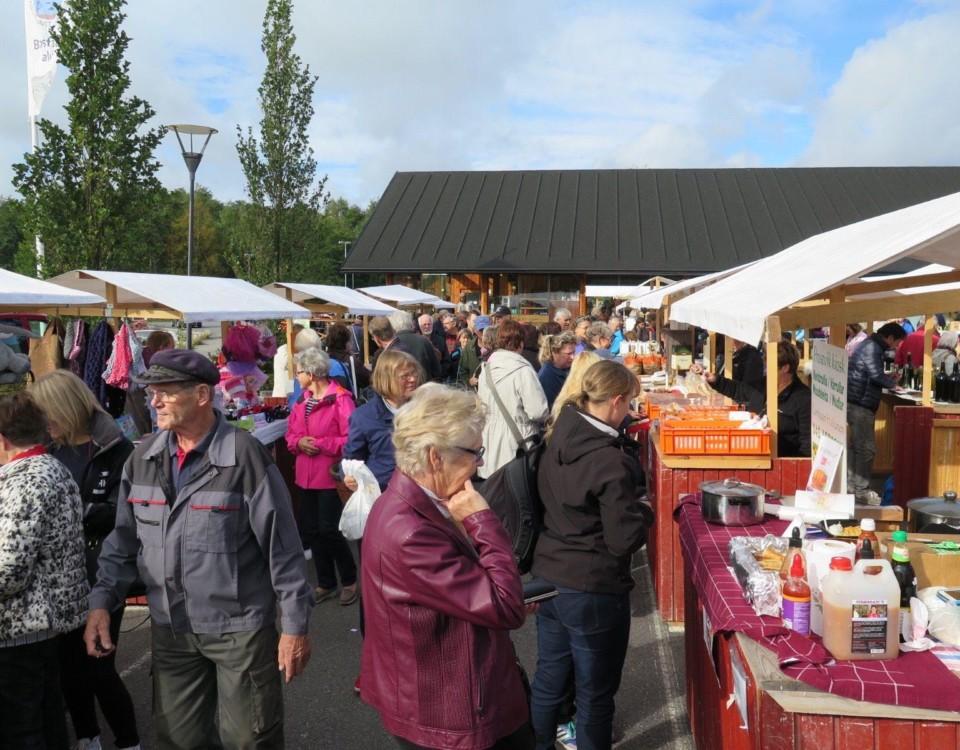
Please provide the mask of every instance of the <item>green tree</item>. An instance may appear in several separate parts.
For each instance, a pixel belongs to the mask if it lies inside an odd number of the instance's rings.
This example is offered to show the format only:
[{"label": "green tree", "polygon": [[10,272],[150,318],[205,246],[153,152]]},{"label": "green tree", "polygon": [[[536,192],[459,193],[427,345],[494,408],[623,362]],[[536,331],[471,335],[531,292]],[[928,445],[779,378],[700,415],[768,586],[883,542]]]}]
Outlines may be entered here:
[{"label": "green tree", "polygon": [[231,263],[239,275],[252,276],[251,281],[265,283],[272,280],[292,280],[284,277],[293,271],[293,260],[309,250],[317,212],[325,199],[326,176],[317,177],[317,165],[309,141],[308,130],[314,111],[312,100],[316,79],[294,50],[296,39],[292,22],[292,0],[268,0],[264,18],[261,48],[266,57],[266,68],[258,90],[261,114],[259,139],[249,127],[246,133],[237,125],[237,152],[245,175],[247,192],[256,210],[244,216],[249,234],[244,243],[231,247]]},{"label": "green tree", "polygon": [[58,22],[53,37],[58,45],[59,62],[68,70],[66,82],[71,98],[65,107],[68,124],[66,129],[44,118],[38,123],[43,142],[35,152],[26,154],[22,163],[14,165],[14,185],[24,198],[25,217],[24,230],[28,235],[40,234],[46,246],[43,272],[48,275],[78,267],[122,269],[143,268],[153,250],[142,239],[151,231],[162,196],[154,152],[164,133],[163,128],[146,129],[146,124],[155,114],[147,101],[125,95],[130,85],[129,66],[125,56],[130,39],[121,27],[126,15],[121,11],[126,0],[73,0],[58,6]]}]

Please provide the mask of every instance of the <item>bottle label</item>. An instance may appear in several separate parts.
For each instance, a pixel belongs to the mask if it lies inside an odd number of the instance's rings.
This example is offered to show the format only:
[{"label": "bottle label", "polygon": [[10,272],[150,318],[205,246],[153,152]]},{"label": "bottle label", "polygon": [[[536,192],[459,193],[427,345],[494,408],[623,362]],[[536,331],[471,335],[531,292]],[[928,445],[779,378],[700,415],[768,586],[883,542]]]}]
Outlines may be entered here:
[{"label": "bottle label", "polygon": [[852,605],[852,638],[851,653],[876,654],[883,653],[887,650],[888,616],[888,606],[886,600],[874,600],[853,600]]},{"label": "bottle label", "polygon": [[802,635],[809,635],[810,631],[810,617],[811,603],[810,599],[795,599],[787,595],[783,595],[783,619],[786,627]]}]

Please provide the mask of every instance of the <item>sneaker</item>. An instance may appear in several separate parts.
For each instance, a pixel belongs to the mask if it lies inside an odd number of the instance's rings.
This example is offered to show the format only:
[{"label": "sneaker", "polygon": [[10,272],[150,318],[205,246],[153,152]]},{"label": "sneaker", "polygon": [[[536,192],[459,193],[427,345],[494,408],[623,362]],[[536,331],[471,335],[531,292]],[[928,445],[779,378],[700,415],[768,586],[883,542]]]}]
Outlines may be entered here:
[{"label": "sneaker", "polygon": [[576,735],[575,722],[572,721],[558,726],[557,731],[557,741],[563,750],[576,750],[577,746]]},{"label": "sneaker", "polygon": [[102,750],[100,737],[99,735],[93,738],[80,738],[74,746],[75,750]]},{"label": "sneaker", "polygon": [[321,587],[317,587],[314,592],[315,598],[315,602],[318,604],[336,597],[338,592],[336,588],[327,589]]},{"label": "sneaker", "polygon": [[357,589],[357,583],[350,586],[345,586],[341,589],[339,602],[341,606],[347,606],[351,605],[357,601],[359,595]]}]

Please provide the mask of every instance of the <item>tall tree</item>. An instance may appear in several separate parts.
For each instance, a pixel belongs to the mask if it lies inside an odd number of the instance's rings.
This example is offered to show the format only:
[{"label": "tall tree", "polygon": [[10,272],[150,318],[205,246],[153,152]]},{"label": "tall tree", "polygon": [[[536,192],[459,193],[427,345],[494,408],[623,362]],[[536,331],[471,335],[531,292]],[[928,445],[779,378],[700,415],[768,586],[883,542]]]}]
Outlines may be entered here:
[{"label": "tall tree", "polygon": [[[308,130],[314,111],[312,100],[316,79],[294,50],[296,40],[292,20],[293,0],[268,0],[264,18],[261,48],[266,57],[266,68],[258,92],[262,116],[258,140],[250,127],[245,132],[237,125],[237,151],[245,175],[248,195],[258,210],[251,223],[251,228],[259,237],[246,248],[235,249],[234,255],[246,258],[244,266],[252,268],[257,281],[283,280],[284,273],[291,271],[291,259],[307,249],[316,214],[324,200],[325,176],[317,177],[317,165],[309,141]],[[251,254],[255,255],[253,264],[248,261]],[[275,278],[269,278],[271,265]]]},{"label": "tall tree", "polygon": [[68,70],[66,82],[70,97],[66,107],[67,129],[43,118],[39,124],[43,142],[35,152],[26,154],[22,163],[14,165],[14,185],[24,198],[25,229],[29,235],[39,234],[47,247],[43,271],[49,275],[74,267],[107,268],[136,268],[151,252],[141,241],[141,234],[148,229],[161,189],[155,174],[160,165],[153,156],[165,130],[145,128],[155,112],[145,100],[125,95],[131,83],[126,53],[130,39],[122,29],[124,0],[72,0],[58,6],[58,20],[54,34],[60,63]]}]

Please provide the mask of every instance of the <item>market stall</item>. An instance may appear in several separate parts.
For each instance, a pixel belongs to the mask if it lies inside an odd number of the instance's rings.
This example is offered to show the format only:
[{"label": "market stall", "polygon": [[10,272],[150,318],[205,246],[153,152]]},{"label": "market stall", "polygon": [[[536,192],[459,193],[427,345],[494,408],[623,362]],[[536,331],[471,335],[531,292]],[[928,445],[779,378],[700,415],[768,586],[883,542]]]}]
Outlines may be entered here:
[{"label": "market stall", "polygon": [[431,306],[437,309],[454,309],[456,305],[433,295],[398,284],[367,287],[357,290],[368,296],[402,307],[411,307]]},{"label": "market stall", "polygon": [[[365,365],[369,365],[370,359],[368,325],[370,316],[385,315],[396,312],[396,308],[387,305],[354,289],[329,285],[280,282],[275,282],[263,287],[268,291],[301,305],[313,313],[325,313],[337,316],[350,315],[361,319],[363,328],[362,354]],[[292,327],[288,325],[288,347],[292,343],[289,338]],[[292,368],[293,361],[290,357],[289,361]]]},{"label": "market stall", "polygon": [[[181,276],[86,270],[76,270],[58,276],[51,281],[76,290],[97,295],[106,302],[99,305],[77,307],[70,313],[77,316],[110,320],[118,335],[125,327],[125,320],[134,318],[152,320],[174,321],[182,320],[190,333],[190,323],[220,323],[223,338],[231,321],[257,321],[309,317],[307,309],[240,279],[194,276]],[[283,419],[272,423],[254,422],[253,433],[266,444],[274,442],[284,431]]]},{"label": "market stall", "polygon": [[684,634],[688,715],[698,750],[789,748],[923,748],[956,747],[960,733],[960,676],[950,669],[960,655],[956,647],[939,647],[931,651],[902,654],[894,660],[831,662],[819,638],[803,636],[786,628],[780,618],[758,615],[744,598],[737,578],[730,572],[728,546],[734,535],[755,537],[783,533],[787,523],[770,519],[757,527],[733,528],[704,523],[697,496],[683,496],[677,514],[683,548],[686,601]]}]

